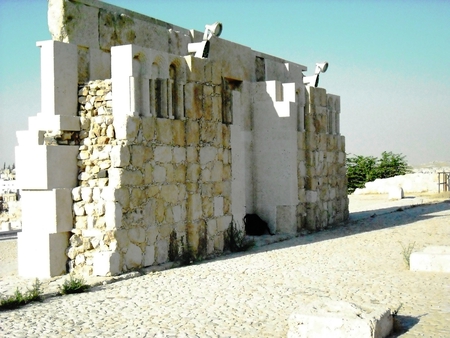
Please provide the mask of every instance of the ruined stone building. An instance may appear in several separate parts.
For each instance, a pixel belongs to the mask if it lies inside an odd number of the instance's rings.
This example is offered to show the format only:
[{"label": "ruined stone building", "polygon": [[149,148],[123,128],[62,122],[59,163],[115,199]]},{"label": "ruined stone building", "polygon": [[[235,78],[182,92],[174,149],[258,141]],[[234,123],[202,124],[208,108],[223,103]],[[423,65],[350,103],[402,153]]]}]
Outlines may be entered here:
[{"label": "ruined stone building", "polygon": [[[41,51],[41,112],[30,118],[28,130],[17,132],[19,144],[16,150],[17,179],[22,190],[23,230],[19,237],[19,274],[31,277],[55,276],[71,271],[87,275],[117,274],[136,268],[168,262],[171,243],[177,240],[203,256],[224,250],[224,233],[232,221],[241,227],[245,213],[258,213],[275,233],[297,234],[301,229],[316,230],[346,219],[348,215],[345,163],[345,141],[339,130],[340,98],[303,83],[305,67],[211,35],[205,41],[203,32],[189,30],[95,0],[49,0],[48,19],[52,40],[36,43]],[[188,51],[197,46],[203,47],[201,54]]]}]

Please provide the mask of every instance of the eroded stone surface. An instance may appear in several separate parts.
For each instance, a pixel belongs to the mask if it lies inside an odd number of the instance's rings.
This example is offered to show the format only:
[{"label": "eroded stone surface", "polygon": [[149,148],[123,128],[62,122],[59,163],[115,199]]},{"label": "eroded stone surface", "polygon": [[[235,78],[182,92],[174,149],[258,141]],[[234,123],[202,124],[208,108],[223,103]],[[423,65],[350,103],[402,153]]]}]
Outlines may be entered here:
[{"label": "eroded stone surface", "polygon": [[326,338],[330,337],[343,338],[347,337],[374,338],[383,338],[388,336],[392,330],[393,326],[393,320],[390,309],[379,306],[364,306],[364,308],[355,304],[343,301],[323,300],[324,299],[300,306],[293,312],[289,318],[289,325],[288,338]]},{"label": "eroded stone surface", "polygon": [[410,271],[416,271],[439,272],[450,273],[450,246],[430,246],[425,248],[422,252],[415,252],[411,253],[410,258]]}]

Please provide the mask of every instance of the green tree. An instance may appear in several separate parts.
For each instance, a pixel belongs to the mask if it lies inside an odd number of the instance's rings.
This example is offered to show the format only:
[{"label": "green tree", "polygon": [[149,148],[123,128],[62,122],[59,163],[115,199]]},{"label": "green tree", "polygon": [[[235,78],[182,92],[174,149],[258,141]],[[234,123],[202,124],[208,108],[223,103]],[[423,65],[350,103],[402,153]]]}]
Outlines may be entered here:
[{"label": "green tree", "polygon": [[387,152],[383,152],[381,157],[378,161],[377,166],[377,175],[376,173],[377,178],[386,178],[393,177],[399,175],[403,175],[411,171],[411,169],[406,162],[405,157],[400,154],[395,154],[391,152]]},{"label": "green tree", "polygon": [[348,192],[351,193],[357,188],[363,188],[365,183],[376,179],[375,173],[376,171],[376,166],[377,158],[369,156],[367,157],[359,155],[354,157],[347,157],[347,170],[348,188]]},{"label": "green tree", "polygon": [[380,159],[372,156],[364,156],[358,155],[352,156],[348,156],[346,164],[347,166],[348,193],[353,193],[358,188],[364,188],[365,184],[379,178],[387,178],[405,174],[411,172],[411,169],[403,155],[390,152],[383,152]]}]

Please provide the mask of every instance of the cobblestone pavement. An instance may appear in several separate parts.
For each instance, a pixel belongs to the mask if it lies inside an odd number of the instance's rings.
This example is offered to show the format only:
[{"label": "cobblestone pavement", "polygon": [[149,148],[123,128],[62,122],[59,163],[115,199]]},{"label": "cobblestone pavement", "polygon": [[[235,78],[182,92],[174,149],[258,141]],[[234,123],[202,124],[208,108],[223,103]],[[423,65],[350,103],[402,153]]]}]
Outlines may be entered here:
[{"label": "cobblestone pavement", "polygon": [[[229,255],[196,265],[150,273],[142,276],[95,287],[88,293],[48,298],[42,303],[33,303],[17,310],[0,312],[0,336],[13,337],[265,337],[286,337],[289,316],[299,304],[321,298],[350,301],[359,305],[380,304],[395,309],[401,305],[397,318],[401,331],[393,336],[410,337],[450,337],[450,274],[414,272],[408,270],[403,259],[403,248],[414,243],[414,252],[430,245],[450,245],[450,202],[446,202],[401,209],[397,211],[361,219],[357,217],[341,227],[256,248],[246,253]],[[13,278],[0,278],[0,288],[7,288]]]}]

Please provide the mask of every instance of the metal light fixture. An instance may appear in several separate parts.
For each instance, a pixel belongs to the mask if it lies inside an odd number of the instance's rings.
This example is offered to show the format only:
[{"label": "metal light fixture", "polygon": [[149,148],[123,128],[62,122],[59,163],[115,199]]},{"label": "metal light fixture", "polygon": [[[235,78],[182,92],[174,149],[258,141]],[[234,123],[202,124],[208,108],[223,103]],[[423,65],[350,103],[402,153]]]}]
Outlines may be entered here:
[{"label": "metal light fixture", "polygon": [[315,72],[315,74],[311,76],[303,77],[303,83],[310,86],[317,87],[319,83],[319,74],[322,73],[326,72],[328,68],[328,62],[318,62],[320,63],[316,63]]},{"label": "metal light fixture", "polygon": [[216,22],[210,25],[205,25],[205,29],[202,42],[192,43],[188,43],[188,53],[194,53],[194,56],[200,58],[208,58],[209,54],[210,40],[213,36],[219,37],[221,33],[223,27],[221,22]]}]

